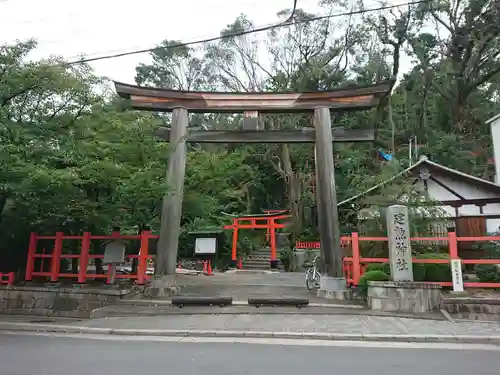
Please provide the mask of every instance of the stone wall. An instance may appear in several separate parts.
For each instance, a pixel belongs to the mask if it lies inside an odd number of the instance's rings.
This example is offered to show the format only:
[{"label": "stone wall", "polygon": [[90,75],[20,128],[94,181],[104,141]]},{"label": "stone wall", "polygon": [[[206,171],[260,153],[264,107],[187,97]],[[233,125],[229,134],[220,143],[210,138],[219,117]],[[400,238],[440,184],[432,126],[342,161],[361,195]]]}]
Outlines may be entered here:
[{"label": "stone wall", "polygon": [[439,285],[416,282],[372,281],[368,281],[368,306],[373,310],[392,312],[399,312],[422,313],[441,309],[441,286]]},{"label": "stone wall", "polygon": [[90,317],[92,310],[117,303],[123,298],[131,293],[131,290],[121,289],[103,289],[79,287],[27,286],[12,286],[10,287],[0,287],[0,313],[7,314],[21,314],[26,315],[49,316],[84,318]]},{"label": "stone wall", "polygon": [[500,321],[500,300],[491,298],[460,297],[450,297],[443,300],[443,308],[450,314],[452,318],[483,321]]}]

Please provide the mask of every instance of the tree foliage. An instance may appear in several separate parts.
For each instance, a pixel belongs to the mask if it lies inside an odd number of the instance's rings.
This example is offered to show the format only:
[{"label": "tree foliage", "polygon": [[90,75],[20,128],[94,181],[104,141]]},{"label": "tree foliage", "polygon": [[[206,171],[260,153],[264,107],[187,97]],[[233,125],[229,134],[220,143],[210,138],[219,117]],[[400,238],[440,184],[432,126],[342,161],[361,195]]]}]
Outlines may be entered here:
[{"label": "tree foliage", "polygon": [[[336,144],[334,148],[338,200],[342,201],[371,187],[408,166],[408,139],[417,137],[421,152],[429,154],[439,163],[485,178],[491,178],[491,141],[484,121],[500,109],[500,16],[498,2],[487,0],[440,0],[383,12],[302,22],[267,32],[228,38],[196,47],[157,48],[151,54],[151,62],[139,64],[136,70],[136,82],[142,85],[184,90],[267,91],[281,92],[327,90],[351,84],[364,84],[397,77],[398,81],[391,96],[373,111],[333,114],[332,125],[350,128],[375,127],[378,135],[377,144]],[[158,229],[161,199],[168,191],[164,179],[169,145],[153,137],[154,129],[169,122],[169,116],[124,110],[119,99],[104,89],[106,82],[84,64],[69,66],[57,57],[31,62],[26,57],[37,45],[30,40],[0,47],[0,268],[20,267],[30,231],[80,233],[87,230],[104,234],[117,224],[125,231],[135,232],[149,225],[154,230]],[[228,222],[223,212],[239,214],[260,212],[264,208],[280,209],[291,208],[293,215],[292,238],[315,238],[314,157],[313,147],[306,145],[189,145],[182,224],[184,231],[222,226]],[[359,199],[340,207],[340,220],[343,231],[355,229],[358,211],[374,202],[379,206],[407,188],[401,179],[391,190],[381,189],[376,197]],[[242,114],[191,114],[190,124],[204,129],[239,129]],[[302,115],[265,115],[259,120],[266,129],[288,129],[312,126],[311,117]],[[252,21],[243,14],[221,30],[222,36],[253,27]],[[334,13],[354,9],[338,0],[322,0],[323,11]],[[380,162],[374,154],[379,149],[393,153],[395,162]],[[294,17],[298,21],[306,21],[316,16],[298,9]],[[178,42],[166,39],[158,47],[167,47]],[[283,21],[291,11],[285,10],[276,15]]]}]

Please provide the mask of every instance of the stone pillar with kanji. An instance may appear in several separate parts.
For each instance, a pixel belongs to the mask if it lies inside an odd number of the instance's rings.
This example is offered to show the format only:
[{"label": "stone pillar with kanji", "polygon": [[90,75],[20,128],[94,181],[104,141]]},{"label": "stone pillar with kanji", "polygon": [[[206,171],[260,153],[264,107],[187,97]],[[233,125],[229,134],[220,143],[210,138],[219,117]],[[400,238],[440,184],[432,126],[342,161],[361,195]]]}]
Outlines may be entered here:
[{"label": "stone pillar with kanji", "polygon": [[391,281],[414,281],[413,275],[412,254],[410,238],[410,230],[408,210],[407,206],[399,205],[394,205],[387,208],[386,214],[390,267]]},{"label": "stone pillar with kanji", "polygon": [[399,312],[422,313],[439,310],[441,305],[441,287],[438,283],[414,282],[411,245],[409,216],[407,207],[402,205],[394,205],[387,208],[386,212],[388,244],[389,248],[390,276],[390,281],[368,281],[368,290],[367,301],[370,309],[391,312]]}]

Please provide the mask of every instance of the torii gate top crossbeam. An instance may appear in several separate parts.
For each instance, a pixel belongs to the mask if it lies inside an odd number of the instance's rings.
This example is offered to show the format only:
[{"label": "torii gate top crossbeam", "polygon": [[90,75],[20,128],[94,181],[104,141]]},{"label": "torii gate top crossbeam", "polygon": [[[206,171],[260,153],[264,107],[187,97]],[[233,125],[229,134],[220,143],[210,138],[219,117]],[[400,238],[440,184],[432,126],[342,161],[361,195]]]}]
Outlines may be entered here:
[{"label": "torii gate top crossbeam", "polygon": [[183,91],[143,87],[115,82],[116,92],[122,97],[130,100],[134,109],[164,112],[169,112],[178,107],[183,107],[192,112],[202,112],[231,113],[253,111],[257,111],[261,113],[306,112],[311,112],[318,107],[327,107],[334,110],[363,109],[370,108],[376,105],[380,98],[388,94],[392,88],[395,80],[389,80],[380,83],[362,86],[355,86],[337,89],[331,91],[296,93],[249,92],[247,93]]}]

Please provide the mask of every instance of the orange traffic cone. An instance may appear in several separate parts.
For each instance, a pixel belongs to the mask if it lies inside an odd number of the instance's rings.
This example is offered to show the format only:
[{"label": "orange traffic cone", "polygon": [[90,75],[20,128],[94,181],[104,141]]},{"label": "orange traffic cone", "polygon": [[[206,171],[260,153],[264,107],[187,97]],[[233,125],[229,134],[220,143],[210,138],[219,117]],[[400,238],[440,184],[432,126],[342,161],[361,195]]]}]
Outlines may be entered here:
[{"label": "orange traffic cone", "polygon": [[207,273],[205,273],[209,276],[213,275],[212,270],[212,268],[211,261],[208,261],[208,266]]}]

